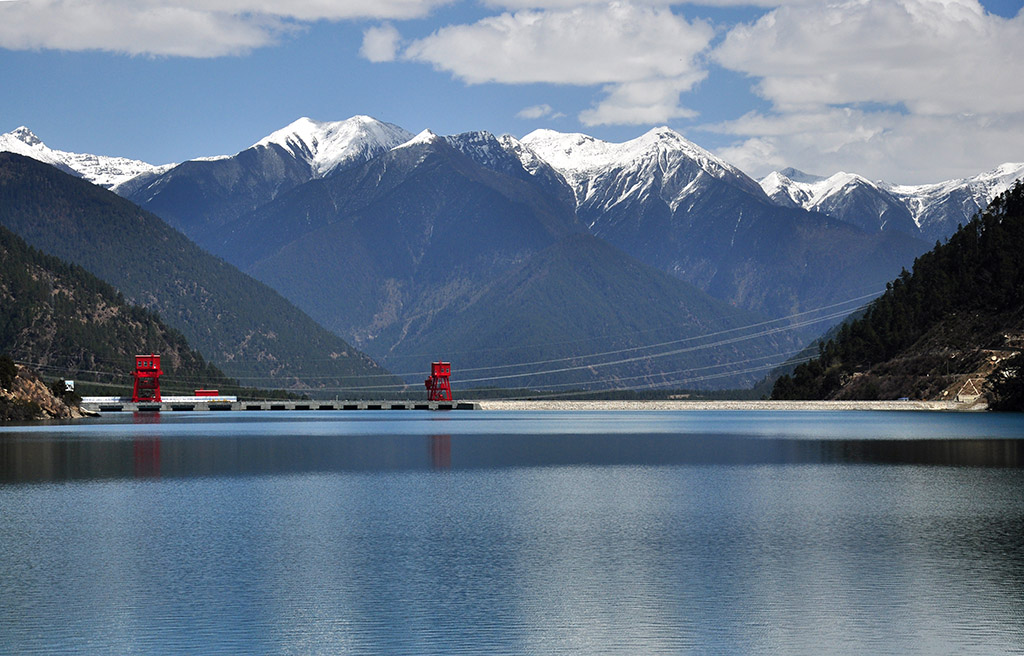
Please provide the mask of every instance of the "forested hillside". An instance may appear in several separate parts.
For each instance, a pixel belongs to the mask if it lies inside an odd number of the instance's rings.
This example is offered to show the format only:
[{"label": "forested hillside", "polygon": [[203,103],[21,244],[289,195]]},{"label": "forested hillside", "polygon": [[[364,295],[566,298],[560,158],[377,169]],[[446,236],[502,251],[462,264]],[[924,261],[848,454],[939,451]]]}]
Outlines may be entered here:
[{"label": "forested hillside", "polygon": [[238,386],[190,347],[179,332],[166,326],[155,313],[141,307],[129,305],[114,288],[78,266],[69,264],[30,247],[19,237],[0,225],[0,351],[51,378],[70,378],[80,382],[90,380],[95,391],[113,395],[130,393],[133,356],[139,353],[160,353],[165,374],[161,386],[166,390],[188,392],[198,387],[214,387],[226,392]]},{"label": "forested hillside", "polygon": [[821,345],[819,357],[797,367],[792,376],[783,376],[774,384],[773,399],[869,398],[943,398],[961,384],[983,385],[980,379],[988,379],[996,405],[1014,402],[1008,398],[1015,376],[1020,376],[1020,351],[1024,344],[1024,186],[1019,181],[1013,188],[994,199],[987,209],[961,228],[945,243],[937,243],[934,249],[916,260],[913,269],[890,283],[885,294],[875,301],[862,319],[844,325],[835,338]]},{"label": "forested hillside", "polygon": [[335,335],[328,332],[277,293],[200,248],[158,218],[114,194],[34,160],[10,153],[0,153],[0,225],[5,225],[38,249],[79,265],[115,286],[132,302],[159,312],[162,319],[185,335],[191,345],[228,374],[251,386],[301,389],[350,387],[371,382],[376,385],[394,381],[371,360]]},{"label": "forested hillside", "polygon": [[[585,233],[568,236],[483,288],[480,295],[449,311],[423,321],[423,333],[409,329],[404,346],[409,354],[435,350],[460,353],[460,366],[478,370],[467,377],[488,376],[485,383],[518,386],[555,392],[571,389],[640,389],[690,386],[701,389],[748,386],[761,375],[762,367],[798,346],[791,333],[761,334],[744,326],[758,325],[764,320],[758,315],[733,308],[668,275],[623,254],[601,240]],[[399,352],[384,362],[408,363]]]}]

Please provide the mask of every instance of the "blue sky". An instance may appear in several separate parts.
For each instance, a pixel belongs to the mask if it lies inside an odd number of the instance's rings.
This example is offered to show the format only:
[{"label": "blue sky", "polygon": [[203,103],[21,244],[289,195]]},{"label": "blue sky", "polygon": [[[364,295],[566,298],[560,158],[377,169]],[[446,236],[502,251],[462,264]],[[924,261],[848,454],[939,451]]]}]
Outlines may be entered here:
[{"label": "blue sky", "polygon": [[427,127],[443,135],[477,129],[520,136],[541,127],[621,141],[666,124],[755,176],[789,165],[822,175],[842,170],[908,184],[972,175],[1007,161],[1024,162],[1024,18],[1020,0],[909,0],[717,0],[672,4],[657,0],[607,3],[594,0],[292,0],[0,0],[0,133],[26,124],[53,149],[132,157],[158,164],[238,151],[301,116],[330,121],[364,113],[416,132]]}]

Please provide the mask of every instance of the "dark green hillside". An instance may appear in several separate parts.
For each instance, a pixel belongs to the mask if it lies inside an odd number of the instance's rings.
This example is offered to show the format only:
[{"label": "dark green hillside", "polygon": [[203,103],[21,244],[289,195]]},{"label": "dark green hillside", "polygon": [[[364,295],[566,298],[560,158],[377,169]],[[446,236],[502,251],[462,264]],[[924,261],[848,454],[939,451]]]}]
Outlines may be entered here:
[{"label": "dark green hillside", "polygon": [[78,381],[96,381],[95,387],[107,394],[130,394],[133,356],[139,353],[160,353],[165,374],[162,387],[169,390],[189,391],[199,387],[234,389],[237,385],[190,348],[180,333],[164,325],[157,315],[144,308],[128,305],[116,290],[79,266],[69,264],[31,248],[19,237],[0,225],[0,351],[51,377],[69,377]]},{"label": "dark green hillside", "polygon": [[822,345],[819,358],[797,367],[792,376],[782,376],[776,383],[772,398],[786,399],[855,398],[942,398],[951,396],[970,379],[976,384],[986,377],[1003,378],[998,365],[1024,346],[1024,186],[1020,183],[994,200],[986,210],[956,232],[952,237],[915,261],[912,273],[905,272],[888,285],[887,292],[873,303],[863,319],[844,325],[835,338]]},{"label": "dark green hillside", "polygon": [[168,324],[181,331],[192,345],[228,374],[254,386],[299,388],[348,387],[365,382],[380,384],[382,371],[374,362],[316,323],[277,293],[203,250],[159,219],[114,194],[36,161],[9,153],[0,153],[0,224],[5,225],[38,249],[75,263],[113,284],[129,300],[158,312]]},{"label": "dark green hillside", "polygon": [[[404,370],[419,354],[436,353],[452,359],[455,379],[470,381],[476,377],[498,376],[494,379],[467,383],[471,386],[527,387],[552,390],[625,388],[640,389],[651,385],[711,389],[749,385],[764,375],[764,370],[741,372],[778,362],[777,354],[797,348],[792,334],[781,332],[748,340],[734,340],[757,330],[720,332],[761,322],[763,318],[715,300],[692,286],[629,257],[594,236],[579,234],[566,237],[489,286],[477,297],[457,308],[416,323],[386,361],[393,370]],[[556,360],[543,364],[514,367],[508,365]],[[598,358],[584,356],[611,351],[619,352]],[[652,349],[637,347],[674,341]],[[521,376],[517,374],[539,371],[553,373]],[[628,360],[608,367],[601,364],[618,360]],[[731,342],[711,347],[706,345],[721,341]],[[466,370],[480,367],[487,369],[474,373]]]}]

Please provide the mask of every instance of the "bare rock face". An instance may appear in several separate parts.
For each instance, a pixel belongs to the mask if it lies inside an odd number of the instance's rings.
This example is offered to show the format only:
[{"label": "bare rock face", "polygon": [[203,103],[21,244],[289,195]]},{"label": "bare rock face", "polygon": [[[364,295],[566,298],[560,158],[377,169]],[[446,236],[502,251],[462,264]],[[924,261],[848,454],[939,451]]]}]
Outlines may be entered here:
[{"label": "bare rock face", "polygon": [[69,405],[63,400],[54,395],[44,381],[35,373],[22,366],[18,366],[18,372],[9,389],[0,389],[0,422],[39,419],[56,419],[79,418],[87,416],[78,405]]}]

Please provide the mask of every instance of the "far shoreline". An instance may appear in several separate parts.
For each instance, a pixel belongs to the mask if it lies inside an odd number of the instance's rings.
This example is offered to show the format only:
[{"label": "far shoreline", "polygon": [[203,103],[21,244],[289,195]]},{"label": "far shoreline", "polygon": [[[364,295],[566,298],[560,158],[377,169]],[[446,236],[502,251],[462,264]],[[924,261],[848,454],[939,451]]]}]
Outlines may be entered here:
[{"label": "far shoreline", "polygon": [[481,410],[503,411],[540,410],[575,411],[708,411],[719,410],[774,411],[921,411],[976,412],[987,411],[988,407],[985,402],[967,403],[952,401],[889,400],[885,401],[795,401],[741,400],[493,400],[475,400]]}]

